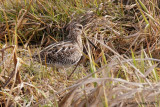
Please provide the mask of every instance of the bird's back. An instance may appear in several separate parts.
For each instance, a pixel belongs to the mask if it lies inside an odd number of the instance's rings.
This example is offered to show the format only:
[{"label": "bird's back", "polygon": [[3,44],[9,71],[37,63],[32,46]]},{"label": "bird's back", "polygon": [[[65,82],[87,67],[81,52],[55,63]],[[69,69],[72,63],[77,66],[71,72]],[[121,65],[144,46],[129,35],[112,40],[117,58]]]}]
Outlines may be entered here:
[{"label": "bird's back", "polygon": [[80,59],[82,55],[82,48],[83,50],[82,40],[81,38],[83,26],[77,23],[74,23],[70,25],[69,29],[69,33],[68,37],[69,41],[61,42],[49,45],[49,46],[45,48],[38,54],[33,56],[34,57],[32,58],[37,60],[35,61],[42,62],[43,65],[46,65],[52,67],[61,68],[65,67],[63,68],[69,67],[76,64]]},{"label": "bird's back", "polygon": [[50,45],[42,50],[39,54],[34,55],[33,58],[37,60],[35,61],[42,62],[43,65],[46,65],[50,67],[63,68],[70,67],[71,65],[75,65],[80,59],[82,55],[82,54],[81,50],[82,51],[78,45],[77,43],[73,43],[70,41],[66,41],[68,42],[63,42],[57,43]]}]

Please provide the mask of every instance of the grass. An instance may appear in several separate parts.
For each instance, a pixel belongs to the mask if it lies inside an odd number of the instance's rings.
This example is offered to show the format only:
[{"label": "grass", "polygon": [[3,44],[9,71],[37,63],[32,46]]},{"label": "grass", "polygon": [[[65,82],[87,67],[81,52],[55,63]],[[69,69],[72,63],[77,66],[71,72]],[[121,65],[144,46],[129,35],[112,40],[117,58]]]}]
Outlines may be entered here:
[{"label": "grass", "polygon": [[[0,0],[0,70],[0,106],[16,106],[51,107],[88,106],[101,106],[109,107],[116,106],[159,106],[160,88],[159,84],[160,70],[160,32],[159,11],[158,2],[153,0],[136,0],[132,2],[126,1],[113,2],[108,0],[60,0],[12,0]],[[84,57],[74,73],[69,80],[67,78],[74,68],[63,69],[58,72],[49,67],[43,66],[39,63],[32,61],[31,55],[42,48],[54,42],[65,40],[67,33],[68,33],[66,28],[72,21],[76,21],[80,23],[84,26],[84,33],[92,42],[96,47],[95,49],[86,38],[83,38],[84,50]],[[36,43],[39,46],[35,46]]]}]

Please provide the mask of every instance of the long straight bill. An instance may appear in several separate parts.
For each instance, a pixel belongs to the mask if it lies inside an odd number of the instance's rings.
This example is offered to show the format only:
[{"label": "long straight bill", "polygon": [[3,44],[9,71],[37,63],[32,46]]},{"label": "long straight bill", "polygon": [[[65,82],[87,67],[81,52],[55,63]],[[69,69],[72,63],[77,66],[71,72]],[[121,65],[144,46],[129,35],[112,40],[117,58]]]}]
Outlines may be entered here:
[{"label": "long straight bill", "polygon": [[83,32],[84,35],[83,35],[86,39],[87,37],[87,39],[92,46],[96,49],[99,47],[95,46],[95,45],[86,35],[84,31]]}]

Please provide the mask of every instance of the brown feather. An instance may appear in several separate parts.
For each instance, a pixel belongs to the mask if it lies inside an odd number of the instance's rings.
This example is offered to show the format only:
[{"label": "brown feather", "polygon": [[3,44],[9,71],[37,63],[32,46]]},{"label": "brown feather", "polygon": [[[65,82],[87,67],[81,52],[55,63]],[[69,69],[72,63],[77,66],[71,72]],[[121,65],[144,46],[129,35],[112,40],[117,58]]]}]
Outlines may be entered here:
[{"label": "brown feather", "polygon": [[[81,36],[82,34],[82,25],[75,23],[70,28],[69,36],[70,41],[56,43],[52,44],[40,51],[39,56],[38,54],[34,55],[33,56],[34,59],[37,59],[35,60],[39,62],[41,61],[44,66],[45,64],[50,67],[63,68],[69,67],[76,64],[80,59],[82,55],[82,52],[83,48]],[[39,57],[40,55],[40,58]]]}]

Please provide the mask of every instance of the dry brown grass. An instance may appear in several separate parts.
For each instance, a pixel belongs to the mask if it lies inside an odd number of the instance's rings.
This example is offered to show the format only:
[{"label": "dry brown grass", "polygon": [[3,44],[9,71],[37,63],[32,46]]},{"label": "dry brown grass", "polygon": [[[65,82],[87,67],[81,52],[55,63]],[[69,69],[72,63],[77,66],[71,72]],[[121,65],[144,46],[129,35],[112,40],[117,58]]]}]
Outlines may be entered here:
[{"label": "dry brown grass", "polygon": [[[159,78],[160,74],[160,30],[158,1],[154,0],[144,1],[146,0],[128,0],[128,2],[112,2],[107,1],[103,3],[99,0],[93,4],[90,2],[78,2],[61,0],[56,2],[47,0],[45,4],[42,0],[25,1],[27,4],[18,0],[13,2],[6,2],[6,0],[0,2],[0,21],[0,41],[1,39],[0,48],[1,55],[0,58],[0,106],[12,106],[35,107],[39,106],[48,107],[56,106],[65,107],[80,107],[84,106],[91,107],[115,107],[120,106],[124,107],[129,106],[159,106],[160,88]],[[36,43],[42,46],[46,46],[53,42],[65,39],[67,34],[66,27],[69,22],[77,21],[84,26],[84,35],[92,41],[96,48],[85,38],[83,38],[84,47],[84,57],[74,73],[69,80],[67,78],[74,68],[63,69],[58,72],[48,67],[43,66],[37,62],[33,62],[31,56],[37,49],[31,47]],[[53,10],[55,14],[53,15]]]}]

